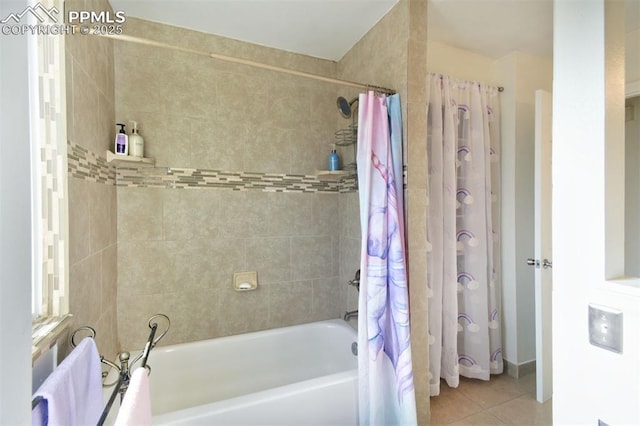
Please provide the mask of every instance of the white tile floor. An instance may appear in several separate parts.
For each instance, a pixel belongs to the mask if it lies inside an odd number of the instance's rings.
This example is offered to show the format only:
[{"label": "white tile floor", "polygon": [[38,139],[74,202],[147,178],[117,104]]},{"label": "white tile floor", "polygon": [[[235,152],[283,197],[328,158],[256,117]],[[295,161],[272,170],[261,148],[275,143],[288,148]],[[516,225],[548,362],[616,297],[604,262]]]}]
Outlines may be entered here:
[{"label": "white tile floor", "polygon": [[552,425],[552,400],[539,404],[535,398],[535,373],[517,379],[504,375],[493,376],[489,382],[478,380],[461,378],[461,383],[457,389],[450,388],[442,381],[440,396],[431,398],[431,425],[437,425],[546,425]]}]

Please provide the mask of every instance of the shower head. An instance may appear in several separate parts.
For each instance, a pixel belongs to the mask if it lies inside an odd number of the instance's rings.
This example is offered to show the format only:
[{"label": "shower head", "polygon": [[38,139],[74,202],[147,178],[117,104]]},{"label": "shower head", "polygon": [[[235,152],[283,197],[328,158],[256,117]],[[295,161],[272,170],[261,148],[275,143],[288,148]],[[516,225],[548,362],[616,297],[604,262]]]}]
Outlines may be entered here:
[{"label": "shower head", "polygon": [[346,100],[347,99],[341,96],[337,98],[337,106],[340,113],[344,118],[351,118],[352,114],[352,106],[354,103],[358,101],[358,97],[354,98],[350,102]]}]

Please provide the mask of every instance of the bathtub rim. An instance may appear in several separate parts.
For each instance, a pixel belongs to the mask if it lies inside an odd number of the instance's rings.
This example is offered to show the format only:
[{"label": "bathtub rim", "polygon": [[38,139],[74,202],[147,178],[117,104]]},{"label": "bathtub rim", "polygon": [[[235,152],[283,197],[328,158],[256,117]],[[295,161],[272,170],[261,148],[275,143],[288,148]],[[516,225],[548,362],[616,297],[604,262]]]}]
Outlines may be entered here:
[{"label": "bathtub rim", "polygon": [[[149,359],[149,363],[152,367],[153,358],[152,357],[154,352],[160,352],[164,351],[169,352],[178,348],[183,348],[187,349],[193,347],[203,346],[212,341],[223,342],[232,342],[236,340],[241,340],[245,339],[250,335],[257,337],[268,335],[282,334],[289,330],[293,330],[308,327],[311,325],[324,325],[330,328],[341,328],[348,331],[357,342],[357,331],[341,318],[333,319],[317,321],[313,321],[306,323],[254,331],[248,331],[244,333],[217,337],[188,342],[157,346],[150,352]],[[140,350],[135,352],[141,352]]]},{"label": "bathtub rim", "polygon": [[[317,388],[322,383],[329,381],[333,383],[339,383],[358,379],[358,368],[356,362],[356,368],[326,375],[284,385],[243,395],[190,407],[152,416],[153,421],[168,422],[175,421],[174,414],[184,414],[197,410],[204,409],[217,404],[235,402],[249,406],[256,404],[248,402],[277,390],[290,394],[295,392],[295,390]],[[340,318],[316,321],[270,329],[261,330],[188,342],[154,347],[149,354],[149,365],[151,369],[151,375],[153,375],[153,353],[160,351],[170,352],[181,348],[186,349],[191,349],[206,345],[213,341],[231,342],[244,339],[249,335],[253,335],[257,338],[261,336],[284,333],[288,330],[303,328],[312,325],[346,330],[352,338],[354,342],[358,342],[358,332],[347,322]],[[106,424],[112,424],[116,417],[120,407],[119,398],[111,409]],[[106,401],[113,390],[113,386],[103,387],[103,396]],[[105,381],[110,382],[118,372],[111,367]],[[132,358],[143,350],[138,350],[131,353]],[[132,372],[139,367],[138,363],[131,368]],[[214,411],[222,413],[230,409],[222,409]]]},{"label": "bathtub rim", "polygon": [[[167,345],[159,345],[150,350],[148,364],[153,367],[153,354],[164,351],[168,352],[180,348],[188,348],[202,346],[212,341],[227,341],[231,342],[245,338],[249,335],[256,335],[256,337],[263,335],[282,333],[287,330],[301,328],[314,324],[323,325],[344,329],[353,335],[354,341],[357,342],[358,336],[357,330],[341,318],[316,321],[270,329],[251,331],[232,335],[216,337],[188,342],[178,343]],[[142,353],[144,349],[128,350],[132,360],[139,354]],[[108,384],[113,377],[112,374],[117,374],[113,368],[109,368],[109,374],[105,380]],[[137,363],[130,367],[132,371],[139,367]],[[110,386],[104,389],[112,388],[114,386]],[[126,350],[118,352],[120,353],[125,352]]]}]

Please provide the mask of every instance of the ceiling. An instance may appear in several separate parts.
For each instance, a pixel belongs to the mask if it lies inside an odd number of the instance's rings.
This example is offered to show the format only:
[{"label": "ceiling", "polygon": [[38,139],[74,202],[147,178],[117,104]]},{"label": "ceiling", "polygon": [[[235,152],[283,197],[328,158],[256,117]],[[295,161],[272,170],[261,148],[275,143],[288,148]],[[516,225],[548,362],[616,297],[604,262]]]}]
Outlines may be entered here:
[{"label": "ceiling", "polygon": [[113,10],[123,10],[126,15],[214,34],[284,50],[337,61],[381,19],[395,4],[398,0],[110,0]]},{"label": "ceiling", "polygon": [[[123,10],[126,15],[210,33],[284,50],[337,61],[396,4],[398,0],[110,0],[114,10]],[[473,51],[492,58],[498,58],[514,50],[548,57],[552,57],[553,0],[428,0],[428,36],[430,40]],[[637,29],[640,16],[640,0],[627,0],[626,20],[627,30]]]}]

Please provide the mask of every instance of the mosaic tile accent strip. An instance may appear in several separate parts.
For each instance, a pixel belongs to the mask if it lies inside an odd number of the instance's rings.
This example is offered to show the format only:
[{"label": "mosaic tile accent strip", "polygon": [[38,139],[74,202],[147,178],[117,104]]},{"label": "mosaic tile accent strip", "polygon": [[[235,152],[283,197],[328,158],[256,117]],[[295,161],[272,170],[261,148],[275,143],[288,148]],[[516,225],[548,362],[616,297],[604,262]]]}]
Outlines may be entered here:
[{"label": "mosaic tile accent strip", "polygon": [[[64,64],[64,37],[49,37],[39,34],[35,38],[37,47],[34,64],[37,68],[39,84],[37,88],[38,104],[38,113],[31,125],[38,136],[35,142],[40,155],[39,164],[34,165],[36,188],[39,193],[34,204],[34,211],[38,218],[39,228],[34,237],[35,257],[40,274],[37,274],[40,282],[35,287],[35,297],[40,298],[32,307],[37,314],[44,316],[66,314],[66,285],[67,273],[63,255],[68,244],[66,226],[68,216],[67,205],[67,191],[65,165],[67,152],[64,107],[65,89],[60,80],[60,64]],[[45,7],[52,7],[54,2],[43,0]]]},{"label": "mosaic tile accent strip", "polygon": [[342,179],[341,184],[339,190],[340,193],[347,193],[356,192],[358,189],[358,184],[357,175],[353,175]]},{"label": "mosaic tile accent strip", "polygon": [[230,172],[202,169],[154,167],[141,168],[123,167],[117,167],[116,186],[168,188],[221,188],[239,191],[258,190],[265,192],[346,192],[343,187],[347,184],[349,179],[355,180],[355,178],[346,178],[340,181],[322,181],[311,175],[302,175],[244,172]]},{"label": "mosaic tile accent strip", "polygon": [[68,150],[67,154],[68,168],[68,174],[73,177],[93,182],[103,183],[113,185],[116,183],[116,176],[115,167],[106,162],[106,158],[102,157],[72,141],[68,141]]},{"label": "mosaic tile accent strip", "polygon": [[[358,191],[357,175],[353,175],[345,177],[338,181],[328,181],[320,180],[314,175],[281,174],[248,172],[231,172],[202,169],[167,167],[132,167],[122,166],[116,167],[108,163],[106,159],[69,140],[68,145],[68,173],[73,177],[95,182],[131,187],[170,188],[214,188],[229,189],[238,191],[257,190],[268,192],[333,192],[346,193]],[[403,168],[403,179],[405,189],[407,181],[407,169],[406,164]]]}]

